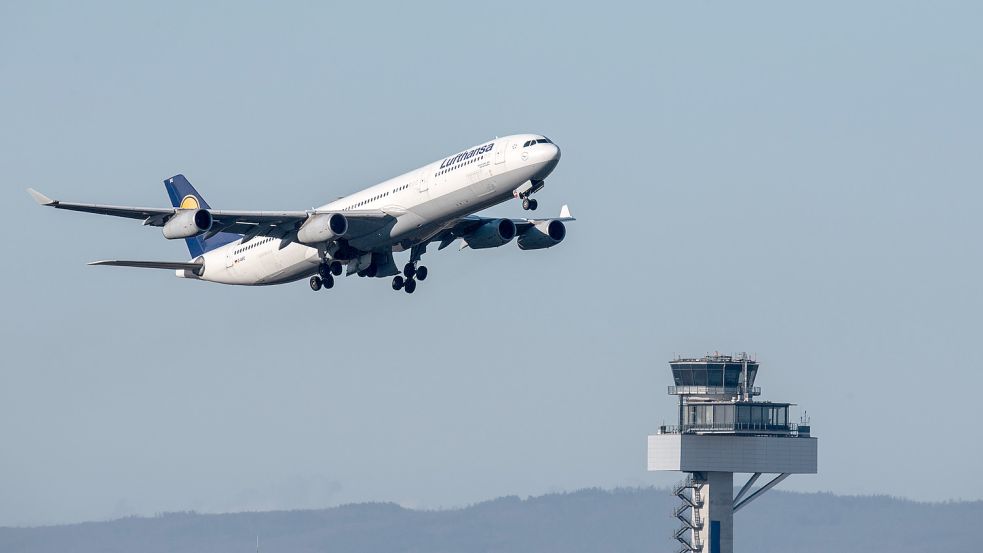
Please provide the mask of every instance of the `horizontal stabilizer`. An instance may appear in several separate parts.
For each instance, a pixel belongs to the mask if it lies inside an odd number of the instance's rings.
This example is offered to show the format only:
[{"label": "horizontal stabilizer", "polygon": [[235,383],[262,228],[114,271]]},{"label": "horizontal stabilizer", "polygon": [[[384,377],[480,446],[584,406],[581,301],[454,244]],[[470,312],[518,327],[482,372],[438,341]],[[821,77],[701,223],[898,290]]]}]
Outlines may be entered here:
[{"label": "horizontal stabilizer", "polygon": [[175,270],[188,270],[200,274],[204,267],[204,262],[172,262],[150,261],[114,260],[102,260],[89,263],[89,265],[116,266],[143,268],[149,268]]}]

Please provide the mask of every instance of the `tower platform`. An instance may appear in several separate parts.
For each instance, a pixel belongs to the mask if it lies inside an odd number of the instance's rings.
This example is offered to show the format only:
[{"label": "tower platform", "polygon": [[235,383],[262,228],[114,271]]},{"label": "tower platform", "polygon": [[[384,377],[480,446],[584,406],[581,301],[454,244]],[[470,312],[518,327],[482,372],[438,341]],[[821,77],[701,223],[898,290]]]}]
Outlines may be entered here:
[{"label": "tower platform", "polygon": [[777,438],[769,436],[738,436],[667,433],[648,436],[648,471],[671,471],[694,472],[714,471],[738,473],[764,473],[813,474],[817,473],[818,440],[814,437],[802,438]]}]

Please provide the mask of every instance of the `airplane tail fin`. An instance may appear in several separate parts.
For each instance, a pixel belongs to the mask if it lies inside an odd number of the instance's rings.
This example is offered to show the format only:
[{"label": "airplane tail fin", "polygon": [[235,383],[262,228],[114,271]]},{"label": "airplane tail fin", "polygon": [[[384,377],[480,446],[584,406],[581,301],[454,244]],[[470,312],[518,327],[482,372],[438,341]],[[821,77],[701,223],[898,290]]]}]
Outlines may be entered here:
[{"label": "airplane tail fin", "polygon": [[[209,205],[200,194],[183,175],[179,174],[163,181],[173,207],[188,209],[210,209]],[[213,234],[207,231],[205,234],[185,239],[191,257],[195,258],[207,252],[239,239],[241,235],[232,233],[220,232]]]}]

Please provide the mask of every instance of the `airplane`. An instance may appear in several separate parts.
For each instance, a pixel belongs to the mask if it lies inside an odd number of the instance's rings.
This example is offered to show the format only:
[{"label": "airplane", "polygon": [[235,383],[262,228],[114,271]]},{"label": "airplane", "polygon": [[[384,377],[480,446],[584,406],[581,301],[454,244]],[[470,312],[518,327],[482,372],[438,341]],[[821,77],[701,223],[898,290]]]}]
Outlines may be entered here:
[{"label": "airplane", "polygon": [[[438,251],[461,239],[461,248],[481,249],[504,246],[515,239],[521,250],[547,249],[564,241],[567,222],[575,220],[565,204],[558,217],[535,219],[488,218],[473,214],[513,198],[520,200],[524,210],[535,210],[538,202],[531,196],[540,190],[560,160],[560,149],[549,138],[538,134],[518,134],[490,140],[317,208],[300,211],[233,211],[212,209],[185,177],[179,174],[164,181],[172,208],[152,208],[76,203],[54,200],[31,188],[27,192],[42,206],[142,220],[144,225],[160,227],[166,239],[185,239],[192,260],[183,262],[116,260],[95,261],[89,264],[174,270],[178,277],[224,284],[253,286],[289,283],[308,278],[311,290],[332,289],[336,276],[392,277],[392,289],[412,294],[429,273],[420,262],[429,244],[438,242]],[[410,259],[400,271],[392,253],[410,250]]]}]

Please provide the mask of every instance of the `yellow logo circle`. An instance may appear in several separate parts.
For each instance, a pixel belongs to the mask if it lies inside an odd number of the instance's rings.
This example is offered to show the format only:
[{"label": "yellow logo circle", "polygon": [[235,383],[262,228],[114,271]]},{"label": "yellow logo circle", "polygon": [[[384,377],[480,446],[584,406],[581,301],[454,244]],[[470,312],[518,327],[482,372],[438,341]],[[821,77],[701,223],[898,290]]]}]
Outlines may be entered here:
[{"label": "yellow logo circle", "polygon": [[182,209],[199,209],[199,203],[196,197],[192,195],[186,195],[182,200],[179,207]]}]

